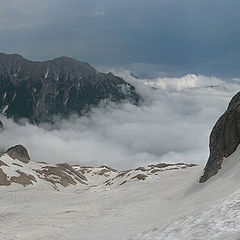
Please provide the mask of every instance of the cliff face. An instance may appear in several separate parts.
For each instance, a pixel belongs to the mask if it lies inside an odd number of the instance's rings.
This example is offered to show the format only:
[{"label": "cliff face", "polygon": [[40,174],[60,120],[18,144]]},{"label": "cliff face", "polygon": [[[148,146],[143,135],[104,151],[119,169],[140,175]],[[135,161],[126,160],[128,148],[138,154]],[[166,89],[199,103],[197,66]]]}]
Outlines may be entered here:
[{"label": "cliff face", "polygon": [[71,58],[61,57],[50,61],[42,62],[33,62],[23,58],[22,56],[14,54],[12,55],[0,54],[0,111],[9,117],[14,117],[15,120],[23,117],[37,123],[51,120],[52,116],[58,114],[65,117],[73,113],[82,114],[83,111],[87,111],[91,106],[96,106],[102,99],[110,99],[116,102],[127,100],[137,105],[141,97],[135,91],[134,87],[127,83],[121,78],[117,77],[110,73],[108,74],[99,73],[87,63],[80,62]]},{"label": "cliff face", "polygon": [[200,182],[204,182],[208,180],[211,176],[216,175],[220,168],[223,162],[223,159],[231,155],[235,151],[238,146],[240,142],[240,91],[232,98],[226,111],[219,119],[216,123],[210,135],[210,143],[209,141],[210,155],[208,161],[205,167],[203,176],[200,178]]}]

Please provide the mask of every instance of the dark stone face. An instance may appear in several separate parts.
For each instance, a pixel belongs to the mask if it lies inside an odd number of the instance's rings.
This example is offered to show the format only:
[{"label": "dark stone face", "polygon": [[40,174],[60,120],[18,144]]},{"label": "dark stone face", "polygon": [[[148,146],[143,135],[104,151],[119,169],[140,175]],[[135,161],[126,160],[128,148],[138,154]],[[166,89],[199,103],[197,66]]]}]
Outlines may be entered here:
[{"label": "dark stone face", "polygon": [[221,167],[223,162],[223,158],[225,158],[229,156],[235,151],[238,146],[240,142],[240,92],[234,96],[230,102],[227,110],[219,119],[216,123],[210,135],[210,140],[209,144],[210,150],[210,155],[207,163],[205,167],[203,176],[200,178],[200,182],[204,182],[208,180],[211,176],[216,175]]},{"label": "dark stone face", "polygon": [[12,147],[7,150],[6,152],[10,157],[14,159],[19,159],[17,160],[24,162],[22,163],[27,163],[31,160],[30,159],[27,149],[21,145],[16,145]]},{"label": "dark stone face", "polygon": [[35,123],[47,121],[51,121],[53,115],[59,115],[66,117],[73,113],[81,114],[92,106],[96,106],[102,99],[111,99],[112,101],[119,102],[123,100],[127,100],[135,104],[139,104],[140,97],[135,91],[134,87],[127,83],[121,78],[117,77],[110,73],[108,74],[99,73],[87,63],[80,62],[70,58],[64,57],[58,58],[51,61],[41,62],[32,62],[18,55],[12,55],[0,54],[0,111],[9,117],[13,117],[16,120],[20,118],[26,118]]}]

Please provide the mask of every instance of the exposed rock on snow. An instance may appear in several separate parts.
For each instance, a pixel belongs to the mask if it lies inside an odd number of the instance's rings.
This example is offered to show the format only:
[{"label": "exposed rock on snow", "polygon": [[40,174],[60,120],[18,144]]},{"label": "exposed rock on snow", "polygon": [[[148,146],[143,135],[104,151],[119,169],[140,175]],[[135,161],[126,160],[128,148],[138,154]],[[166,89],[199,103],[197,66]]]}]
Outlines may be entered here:
[{"label": "exposed rock on snow", "polygon": [[0,186],[9,186],[10,184],[10,183],[7,178],[7,174],[5,172],[4,173],[2,169],[0,169]]},{"label": "exposed rock on snow", "polygon": [[183,169],[195,166],[197,165],[192,164],[186,164],[182,163],[172,164],[161,163],[154,165],[150,165],[146,167],[141,167],[134,169],[123,171],[118,171],[107,166],[102,166],[98,168],[88,167],[84,167],[75,165],[73,168],[84,174],[88,180],[89,187],[97,187],[102,188],[120,186],[129,182],[137,180],[144,181],[150,176],[158,175],[166,171]]},{"label": "exposed rock on snow", "polygon": [[11,148],[5,153],[0,157],[0,185],[7,186],[11,185],[14,183],[19,184],[24,186],[31,185],[40,184],[44,183],[58,190],[61,186],[66,187],[72,185],[77,185],[78,183],[81,185],[86,185],[87,179],[81,172],[77,171],[71,166],[67,164],[63,164],[51,165],[44,163],[36,163],[31,161],[26,150],[23,146],[18,145]]},{"label": "exposed rock on snow", "polygon": [[13,159],[17,159],[22,162],[24,163],[28,163],[30,160],[30,159],[27,149],[21,145],[16,145],[12,147],[7,150],[6,153]]},{"label": "exposed rock on snow", "polygon": [[6,163],[0,160],[0,168],[1,166],[5,166],[9,167]]},{"label": "exposed rock on snow", "polygon": [[28,185],[33,184],[33,182],[37,182],[35,177],[33,175],[24,173],[24,172],[19,171],[21,170],[16,170],[16,174],[17,173],[20,175],[18,176],[14,176],[10,178],[10,182],[12,182],[20,184],[24,186],[24,187]]},{"label": "exposed rock on snow", "polygon": [[51,183],[54,187],[54,188],[58,189],[57,185],[59,184],[63,186],[64,187],[66,187],[70,185],[76,185],[77,183],[86,184],[87,178],[79,172],[77,171],[71,166],[65,163],[66,164],[58,164],[55,166],[44,166],[40,169],[35,170],[39,178],[47,181]]},{"label": "exposed rock on snow", "polygon": [[210,149],[210,155],[207,163],[205,167],[203,176],[200,178],[200,182],[204,182],[208,180],[212,176],[217,174],[223,163],[223,159],[228,157],[235,151],[238,146],[240,142],[240,91],[232,98],[226,111],[219,119],[216,123],[211,133],[209,145]]},{"label": "exposed rock on snow", "polygon": [[195,166],[181,163],[177,164],[165,164],[163,163],[155,165],[150,165],[146,167],[142,167],[125,171],[119,171],[107,166],[95,167],[89,167],[76,165],[72,166],[66,163],[62,164],[51,165],[44,162],[38,163],[31,161],[26,148],[20,145],[9,148],[0,158],[0,185],[8,186],[16,183],[24,186],[39,184],[43,183],[49,185],[58,191],[63,187],[75,186],[85,188],[90,188],[101,189],[112,186],[114,187],[123,185],[131,181],[144,181],[150,176],[158,175],[165,171],[182,169]]}]

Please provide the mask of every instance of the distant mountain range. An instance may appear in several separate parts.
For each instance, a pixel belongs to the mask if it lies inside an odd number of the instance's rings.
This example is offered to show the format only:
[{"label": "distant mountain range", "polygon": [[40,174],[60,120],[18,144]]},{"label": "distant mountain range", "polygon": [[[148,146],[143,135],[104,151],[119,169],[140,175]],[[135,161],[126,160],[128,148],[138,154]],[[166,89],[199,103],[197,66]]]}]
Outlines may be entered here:
[{"label": "distant mountain range", "polygon": [[138,104],[141,98],[136,92],[134,87],[126,82],[121,78],[115,76],[111,73],[106,74],[100,73],[87,63],[82,62],[66,57],[57,58],[53,60],[42,62],[28,60],[17,54],[2,54],[0,56],[0,112],[4,114],[8,117],[13,117],[16,121],[20,118],[26,118],[35,123],[47,121],[51,121],[53,115],[59,115],[66,117],[73,113],[82,114],[93,106],[98,105],[101,100],[108,99],[118,102],[127,100],[134,104]]}]

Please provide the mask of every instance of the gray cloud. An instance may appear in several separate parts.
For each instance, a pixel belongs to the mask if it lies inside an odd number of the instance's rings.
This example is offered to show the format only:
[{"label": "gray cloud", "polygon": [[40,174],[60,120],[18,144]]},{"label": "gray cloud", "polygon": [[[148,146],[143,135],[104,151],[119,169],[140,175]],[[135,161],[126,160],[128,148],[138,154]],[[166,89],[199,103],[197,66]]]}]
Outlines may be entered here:
[{"label": "gray cloud", "polygon": [[0,52],[16,52],[35,60],[43,60],[63,55],[71,56],[83,61],[87,61],[97,65],[103,65],[139,63],[157,64],[165,70],[164,65],[173,72],[190,72],[227,77],[239,77],[240,50],[239,46],[240,32],[238,25],[240,18],[239,12],[240,2],[236,0],[216,0],[208,1],[172,0],[168,1],[164,0],[124,0],[120,1],[104,0],[93,0],[89,1],[81,0],[52,0],[48,1],[26,0],[0,0]]},{"label": "gray cloud", "polygon": [[5,127],[0,136],[0,145],[5,148],[20,143],[27,147],[34,161],[46,161],[51,163],[66,162],[88,165],[99,165],[106,164],[120,169],[124,169],[162,161],[169,162],[205,163],[208,156],[208,136],[217,118],[224,112],[231,97],[240,89],[239,80],[227,82],[218,78],[192,75],[188,75],[178,78],[135,79],[128,71],[114,72],[136,86],[137,90],[145,99],[145,104],[139,107],[126,103],[119,105],[112,103],[102,104],[87,116],[83,117],[72,116],[71,120],[57,120],[54,126],[45,125],[41,128],[30,124],[20,125],[7,118],[2,117]]}]

